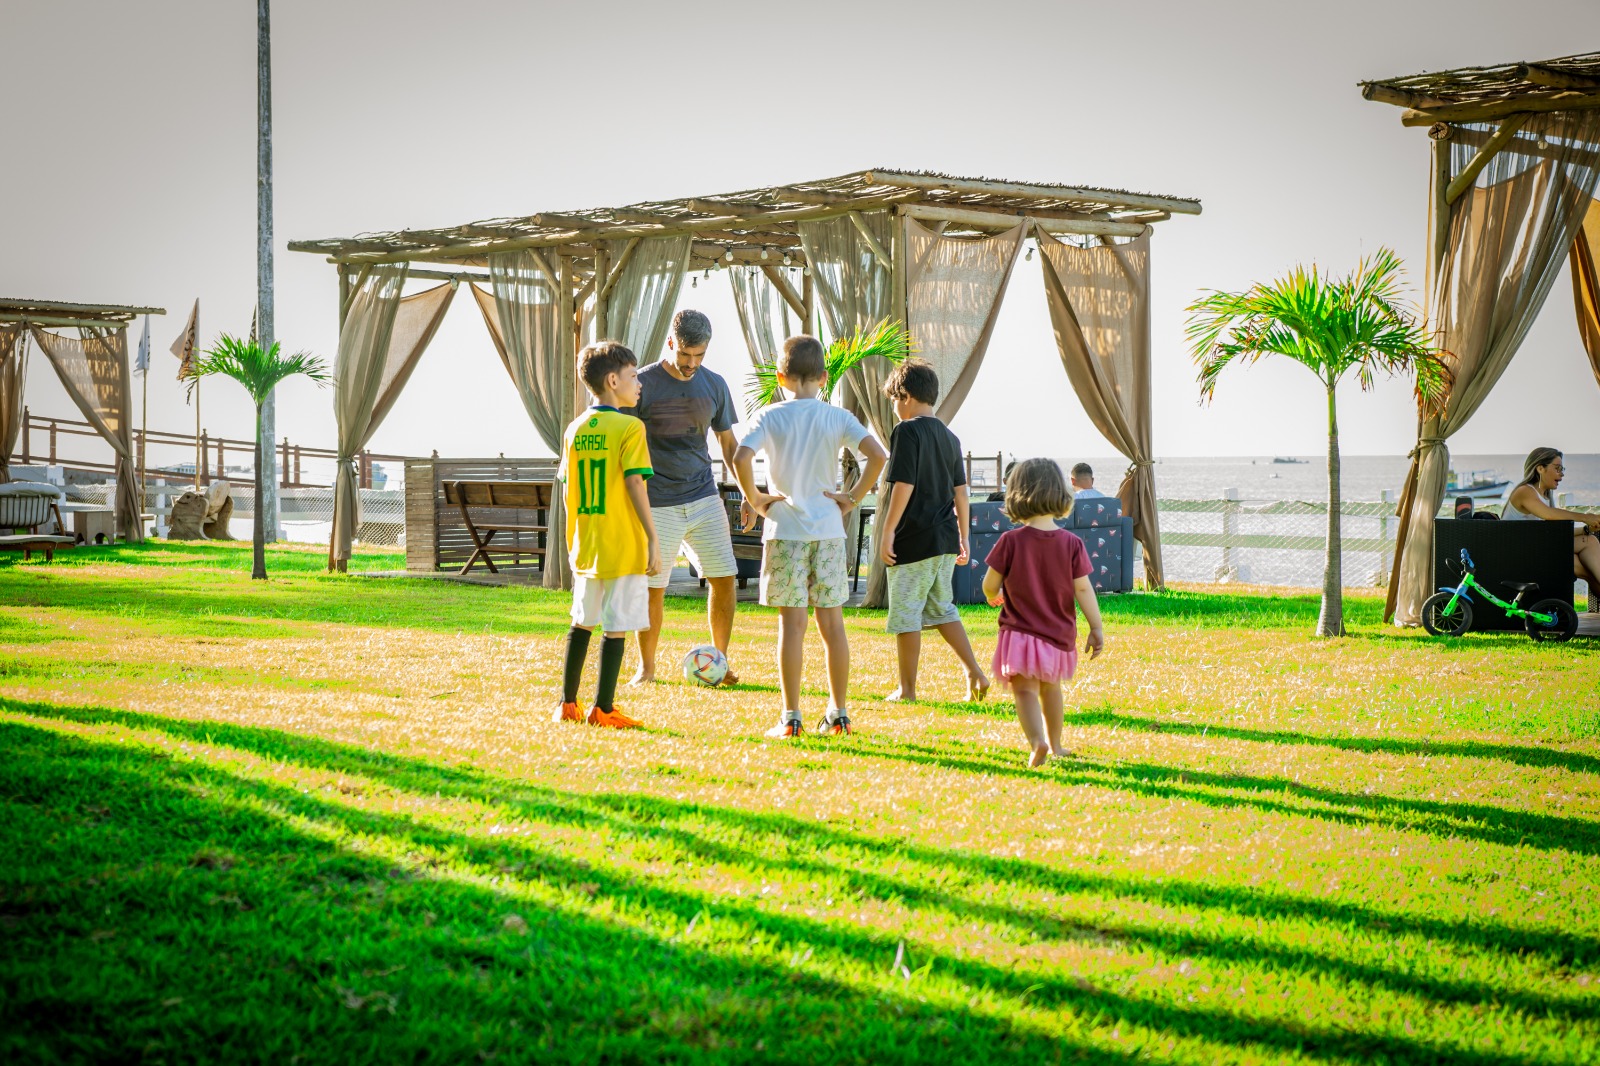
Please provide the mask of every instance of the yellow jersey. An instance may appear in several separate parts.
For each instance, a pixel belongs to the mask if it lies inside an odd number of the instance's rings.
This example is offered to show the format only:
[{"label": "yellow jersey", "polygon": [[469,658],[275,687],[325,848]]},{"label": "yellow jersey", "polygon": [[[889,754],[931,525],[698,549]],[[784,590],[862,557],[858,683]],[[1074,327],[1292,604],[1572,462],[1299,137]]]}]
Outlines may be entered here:
[{"label": "yellow jersey", "polygon": [[574,574],[602,579],[646,573],[648,548],[646,533],[628,497],[625,478],[636,473],[647,479],[653,475],[643,421],[608,406],[594,406],[585,411],[565,432],[558,477],[565,485],[567,543]]}]

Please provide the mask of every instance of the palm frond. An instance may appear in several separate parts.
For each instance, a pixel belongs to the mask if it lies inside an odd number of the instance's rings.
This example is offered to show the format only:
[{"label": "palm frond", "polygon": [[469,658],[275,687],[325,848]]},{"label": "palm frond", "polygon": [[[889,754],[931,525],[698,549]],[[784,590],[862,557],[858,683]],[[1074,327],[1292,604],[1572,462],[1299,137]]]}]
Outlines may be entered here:
[{"label": "palm frond", "polygon": [[326,365],[321,359],[306,352],[282,354],[280,345],[275,342],[270,349],[263,349],[255,338],[244,340],[225,333],[210,348],[203,351],[194,363],[193,378],[217,375],[226,376],[240,383],[259,406],[276,385],[289,377],[299,375],[307,377],[321,387],[326,385],[330,379]]},{"label": "palm frond", "polygon": [[1361,261],[1351,275],[1336,279],[1323,276],[1317,268],[1297,267],[1283,278],[1236,293],[1209,291],[1191,303],[1185,331],[1197,369],[1202,401],[1211,400],[1221,369],[1235,362],[1248,363],[1269,355],[1287,356],[1309,368],[1330,387],[1353,369],[1363,389],[1370,389],[1379,375],[1415,374],[1419,402],[1435,403],[1448,391],[1448,376],[1439,353],[1415,309],[1405,301],[1402,261],[1390,250],[1385,247]]},{"label": "palm frond", "polygon": [[[881,358],[898,365],[917,351],[913,338],[902,323],[886,319],[869,331],[858,329],[852,337],[835,340],[824,355],[828,378],[819,396],[824,400],[831,402],[834,389],[847,373],[869,359]],[[784,394],[778,383],[775,358],[759,364],[749,376],[748,414],[781,400]]]}]

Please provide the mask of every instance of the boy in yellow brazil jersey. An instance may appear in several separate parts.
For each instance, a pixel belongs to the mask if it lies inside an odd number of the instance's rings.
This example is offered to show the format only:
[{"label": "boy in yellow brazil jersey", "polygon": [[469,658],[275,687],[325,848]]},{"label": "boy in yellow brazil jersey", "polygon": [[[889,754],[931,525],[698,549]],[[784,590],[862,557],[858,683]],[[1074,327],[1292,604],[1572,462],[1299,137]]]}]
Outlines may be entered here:
[{"label": "boy in yellow brazil jersey", "polygon": [[[639,728],[642,723],[623,714],[613,701],[629,633],[650,628],[647,577],[661,570],[660,550],[644,481],[653,475],[643,421],[617,409],[637,405],[640,391],[635,353],[616,341],[598,341],[579,353],[580,374],[596,401],[565,430],[558,477],[564,486],[567,541],[574,575],[572,621],[567,640],[561,707],[554,714],[555,721],[581,721],[613,728]],[[577,694],[592,632],[598,625],[603,631],[596,702],[586,716],[579,714]]]}]

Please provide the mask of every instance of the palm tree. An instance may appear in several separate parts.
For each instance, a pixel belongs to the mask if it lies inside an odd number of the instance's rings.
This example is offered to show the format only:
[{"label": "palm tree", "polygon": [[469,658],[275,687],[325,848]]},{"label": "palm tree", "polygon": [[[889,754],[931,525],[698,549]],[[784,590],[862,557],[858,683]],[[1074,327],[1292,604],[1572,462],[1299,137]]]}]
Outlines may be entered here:
[{"label": "palm tree", "polygon": [[1328,518],[1322,599],[1317,636],[1343,636],[1340,507],[1340,463],[1335,386],[1348,371],[1354,370],[1363,390],[1371,389],[1376,375],[1415,374],[1418,399],[1428,405],[1444,397],[1447,374],[1441,354],[1409,304],[1402,303],[1402,263],[1392,251],[1383,247],[1343,279],[1324,278],[1316,268],[1298,267],[1285,278],[1237,293],[1210,291],[1190,305],[1186,334],[1198,367],[1202,400],[1211,400],[1220,371],[1236,360],[1248,364],[1270,354],[1293,358],[1316,374],[1326,390],[1328,421]]},{"label": "palm tree", "polygon": [[[907,329],[899,323],[885,320],[869,332],[858,329],[853,337],[836,339],[826,353],[827,380],[820,395],[825,402],[831,401],[833,390],[846,374],[868,358],[881,357],[893,363],[901,363],[915,351],[914,345]],[[777,378],[776,361],[760,363],[750,376],[751,397],[748,406],[749,413],[784,399]]]},{"label": "palm tree", "polygon": [[257,428],[255,451],[255,468],[258,484],[257,501],[254,507],[252,579],[266,579],[264,514],[259,487],[264,471],[262,438],[260,433],[263,406],[277,384],[291,376],[304,375],[321,387],[329,381],[326,363],[304,351],[284,356],[276,342],[264,349],[257,339],[242,340],[223,333],[212,348],[203,352],[194,367],[194,378],[222,374],[245,386],[256,406]]}]

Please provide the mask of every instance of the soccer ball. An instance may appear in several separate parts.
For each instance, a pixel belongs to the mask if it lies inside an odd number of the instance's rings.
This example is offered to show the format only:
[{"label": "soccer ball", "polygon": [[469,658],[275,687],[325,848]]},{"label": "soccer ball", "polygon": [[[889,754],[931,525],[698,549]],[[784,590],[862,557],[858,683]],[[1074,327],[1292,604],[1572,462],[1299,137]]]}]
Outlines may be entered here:
[{"label": "soccer ball", "polygon": [[728,663],[723,653],[713,645],[702,645],[689,650],[683,661],[683,670],[686,679],[708,687],[715,687],[721,683],[728,671]]}]

